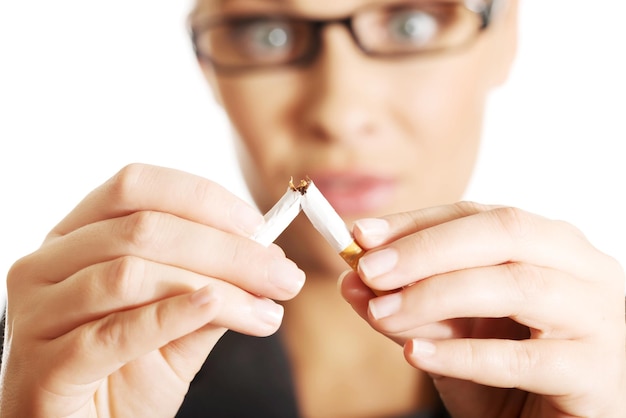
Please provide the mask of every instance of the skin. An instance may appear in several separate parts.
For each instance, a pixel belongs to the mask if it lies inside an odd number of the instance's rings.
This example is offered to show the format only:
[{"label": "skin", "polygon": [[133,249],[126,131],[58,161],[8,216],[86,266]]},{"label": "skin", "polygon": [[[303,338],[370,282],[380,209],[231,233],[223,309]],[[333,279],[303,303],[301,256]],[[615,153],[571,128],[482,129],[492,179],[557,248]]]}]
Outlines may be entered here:
[{"label": "skin", "polygon": [[[312,66],[299,70],[288,69],[236,77],[215,74],[210,66],[203,66],[205,75],[232,122],[235,132],[241,167],[255,201],[264,213],[285,191],[285,178],[300,178],[320,172],[365,171],[394,178],[398,183],[395,195],[378,213],[358,213],[345,216],[348,224],[357,217],[398,212],[458,201],[468,183],[478,150],[485,102],[490,91],[505,80],[514,56],[516,41],[516,7],[509,8],[508,22],[482,37],[472,48],[453,54],[396,61],[377,60],[366,57],[355,47],[345,28],[332,26],[324,32],[324,51]],[[315,266],[323,266],[322,274],[344,267],[327,251],[327,246],[306,222],[296,222],[292,236],[307,238],[306,259],[299,256],[305,251],[295,250],[290,256],[309,271]],[[342,16],[369,2],[363,1],[289,1],[282,7],[306,16]],[[278,3],[270,1],[226,2],[220,6],[211,1],[200,1],[196,15],[239,12],[244,6],[263,11],[276,11]],[[282,248],[298,248],[303,240],[286,237],[280,241]]]},{"label": "skin", "polygon": [[268,298],[281,300],[294,296],[304,281],[304,275],[276,246],[264,247],[247,238],[262,221],[258,212],[215,183],[174,170],[131,164],[90,194],[62,221],[52,230],[39,250],[15,263],[8,275],[7,325],[3,361],[0,412],[1,416],[172,416],[181,404],[191,380],[218,339],[228,328],[259,336],[273,334],[280,324],[283,308]]},{"label": "skin", "polygon": [[[286,346],[294,363],[304,412],[311,412],[317,395],[307,364],[332,366],[337,347],[346,347],[347,356],[359,357],[346,375],[359,385],[362,370],[394,369],[408,384],[397,390],[417,400],[407,406],[429,405],[416,389],[428,389],[420,378],[428,374],[454,417],[620,417],[626,407],[626,338],[623,295],[624,271],[613,259],[594,248],[575,227],[512,208],[457,202],[468,182],[478,149],[483,108],[490,90],[504,81],[514,55],[516,3],[512,1],[499,21],[468,49],[451,55],[389,62],[362,57],[342,27],[331,26],[324,32],[325,49],[311,67],[231,77],[202,68],[233,123],[243,171],[259,208],[264,212],[284,193],[285,179],[323,171],[366,169],[394,176],[398,192],[376,213],[353,213],[345,219],[354,225],[354,236],[367,251],[356,272],[341,274],[339,299],[334,279],[345,266],[302,218],[279,241],[289,257],[277,246],[263,247],[247,239],[263,220],[257,211],[211,181],[174,170],[142,165],[127,166],[89,195],[51,231],[40,249],[16,262],[8,276],[8,311],[0,394],[1,417],[173,416],[183,399],[191,380],[227,328],[257,336],[270,335],[280,327],[284,309],[288,310],[283,329]],[[234,1],[223,3],[201,0],[197,13],[214,13],[220,8],[282,8],[313,16],[341,16],[364,3],[360,1]],[[358,348],[386,360],[373,363],[360,357]],[[371,289],[400,290],[376,298]],[[397,412],[391,400],[377,410]],[[319,300],[325,301],[325,313],[319,312]],[[355,416],[354,404],[345,406]]]}]

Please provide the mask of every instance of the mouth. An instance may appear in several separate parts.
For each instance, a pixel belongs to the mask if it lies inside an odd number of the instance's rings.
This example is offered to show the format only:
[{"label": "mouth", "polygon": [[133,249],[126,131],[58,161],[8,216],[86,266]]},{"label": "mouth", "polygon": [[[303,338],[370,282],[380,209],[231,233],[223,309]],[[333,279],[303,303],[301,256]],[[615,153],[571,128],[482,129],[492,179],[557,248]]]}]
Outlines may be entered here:
[{"label": "mouth", "polygon": [[353,172],[340,172],[338,173],[317,173],[310,176],[320,191],[340,215],[353,217],[364,216],[372,216],[378,214],[389,205],[394,195],[397,184],[396,180],[390,177]]}]

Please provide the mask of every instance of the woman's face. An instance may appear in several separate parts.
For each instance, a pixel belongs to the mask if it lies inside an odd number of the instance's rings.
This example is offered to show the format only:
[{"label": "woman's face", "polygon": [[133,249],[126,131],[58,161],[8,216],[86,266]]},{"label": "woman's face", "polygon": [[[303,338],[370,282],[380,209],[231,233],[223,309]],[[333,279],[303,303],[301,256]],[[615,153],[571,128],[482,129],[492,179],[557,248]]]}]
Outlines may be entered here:
[{"label": "woman's face", "polygon": [[[308,175],[346,221],[452,202],[460,199],[469,180],[477,153],[486,98],[490,90],[504,80],[514,54],[516,5],[510,1],[490,27],[465,48],[447,53],[390,59],[368,57],[358,48],[346,27],[336,24],[326,26],[322,33],[322,47],[316,58],[308,65],[301,67],[292,66],[233,74],[216,71],[208,64],[203,64],[203,70],[230,119],[236,133],[237,148],[243,172],[252,196],[262,211],[267,211],[285,191],[290,178],[299,179]],[[194,17],[199,20],[206,16],[241,15],[249,11],[287,13],[310,18],[340,18],[350,14],[372,1],[354,0],[200,0]],[[298,248],[306,241],[306,252],[317,266],[329,254],[306,221],[299,220],[288,231],[283,240],[283,248]]]}]

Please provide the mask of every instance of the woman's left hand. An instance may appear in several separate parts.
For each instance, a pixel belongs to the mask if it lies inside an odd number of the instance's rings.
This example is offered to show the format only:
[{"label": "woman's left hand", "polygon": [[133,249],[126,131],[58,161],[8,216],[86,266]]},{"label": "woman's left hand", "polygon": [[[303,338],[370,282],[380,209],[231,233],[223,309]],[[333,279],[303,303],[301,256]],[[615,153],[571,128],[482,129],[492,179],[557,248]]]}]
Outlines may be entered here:
[{"label": "woman's left hand", "polygon": [[[403,345],[407,362],[430,374],[449,412],[455,417],[624,417],[626,413],[626,334],[624,293],[625,273],[615,260],[594,248],[577,229],[564,222],[550,220],[513,208],[464,203],[393,215],[383,218],[357,221],[354,230],[357,241],[368,250],[359,263],[358,274],[350,273],[343,277],[341,288],[343,296],[372,327]],[[379,291],[400,290],[377,297],[370,289]]]}]

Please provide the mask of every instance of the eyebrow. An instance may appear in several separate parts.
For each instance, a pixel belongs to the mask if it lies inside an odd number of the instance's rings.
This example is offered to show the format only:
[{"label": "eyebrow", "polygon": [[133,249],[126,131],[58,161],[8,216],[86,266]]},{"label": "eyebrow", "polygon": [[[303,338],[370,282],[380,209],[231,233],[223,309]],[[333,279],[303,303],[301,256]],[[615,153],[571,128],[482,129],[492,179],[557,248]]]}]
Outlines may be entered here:
[{"label": "eyebrow", "polygon": [[[254,0],[255,2],[268,3],[275,3],[282,4],[287,3],[290,1],[288,0]],[[236,2],[240,2],[242,0],[214,0],[217,5],[224,5],[224,4]]]},{"label": "eyebrow", "polygon": [[[234,3],[242,2],[242,0],[199,0],[195,2],[195,6],[193,10],[197,13],[197,11],[202,11],[208,7],[212,6],[214,7],[218,7]],[[290,2],[290,0],[243,0],[244,3],[260,3],[281,4],[285,4]]]},{"label": "eyebrow", "polygon": [[192,25],[194,21],[201,20],[216,13],[224,12],[224,10],[220,10],[220,8],[226,8],[227,10],[231,8],[238,9],[238,4],[240,4],[254,8],[255,4],[257,7],[280,6],[288,5],[295,3],[291,0],[196,0],[194,6],[188,15],[188,20]]},{"label": "eyebrow", "polygon": [[[277,3],[289,3],[290,0],[255,0],[258,1],[264,2]],[[220,1],[226,2],[231,1],[231,2],[236,0],[222,0]]]}]

